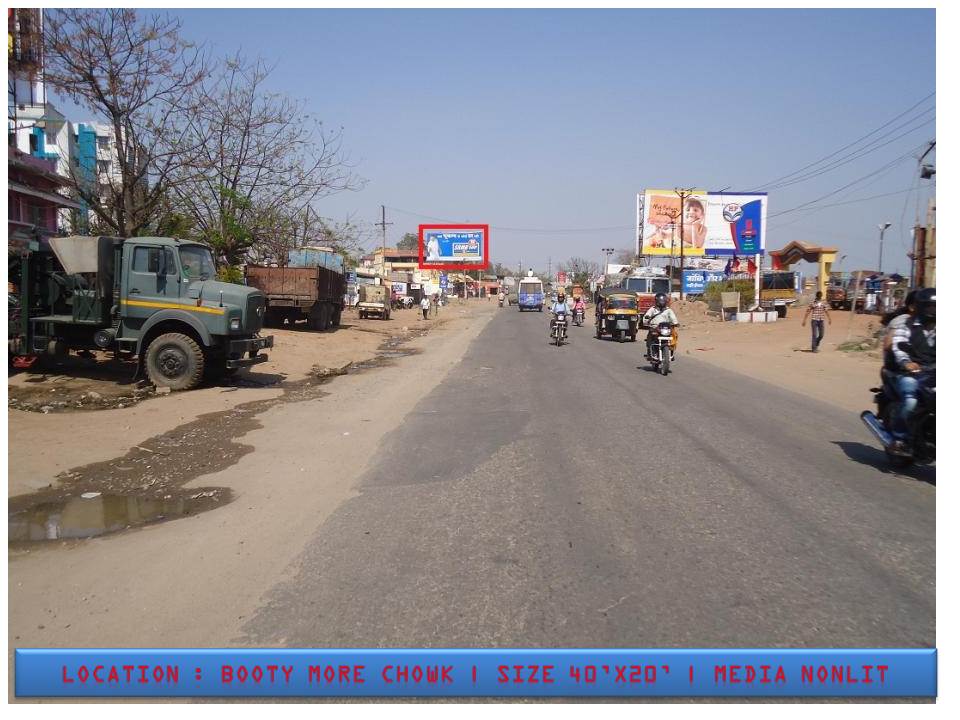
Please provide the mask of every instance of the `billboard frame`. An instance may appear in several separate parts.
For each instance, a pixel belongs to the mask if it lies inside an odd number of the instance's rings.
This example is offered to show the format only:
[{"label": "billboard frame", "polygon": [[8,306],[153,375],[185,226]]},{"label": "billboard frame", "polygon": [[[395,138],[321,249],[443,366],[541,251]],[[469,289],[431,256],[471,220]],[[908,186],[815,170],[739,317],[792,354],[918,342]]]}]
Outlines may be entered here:
[{"label": "billboard frame", "polygon": [[[418,265],[419,269],[438,270],[455,270],[459,271],[476,270],[486,270],[489,266],[489,224],[468,224],[422,224],[418,226]],[[482,263],[452,262],[426,263],[425,258],[425,242],[424,237],[425,231],[442,230],[448,231],[465,230],[481,230],[483,235]]]}]

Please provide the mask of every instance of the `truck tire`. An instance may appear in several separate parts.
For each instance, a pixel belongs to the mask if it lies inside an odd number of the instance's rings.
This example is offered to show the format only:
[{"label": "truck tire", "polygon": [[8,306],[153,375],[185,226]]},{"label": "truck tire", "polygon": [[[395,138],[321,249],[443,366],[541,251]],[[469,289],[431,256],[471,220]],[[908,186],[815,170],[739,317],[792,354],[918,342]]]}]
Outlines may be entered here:
[{"label": "truck tire", "polygon": [[778,318],[785,318],[787,315],[787,305],[781,305],[776,307],[776,310]]},{"label": "truck tire", "polygon": [[168,387],[175,391],[189,390],[197,386],[203,378],[205,363],[204,353],[198,344],[190,337],[181,333],[166,333],[155,338],[150,344],[147,350],[144,363],[148,377],[153,384],[159,387]]},{"label": "truck tire", "polygon": [[341,323],[341,312],[340,308],[336,308],[333,313],[332,321],[331,323],[333,328],[338,328]]}]

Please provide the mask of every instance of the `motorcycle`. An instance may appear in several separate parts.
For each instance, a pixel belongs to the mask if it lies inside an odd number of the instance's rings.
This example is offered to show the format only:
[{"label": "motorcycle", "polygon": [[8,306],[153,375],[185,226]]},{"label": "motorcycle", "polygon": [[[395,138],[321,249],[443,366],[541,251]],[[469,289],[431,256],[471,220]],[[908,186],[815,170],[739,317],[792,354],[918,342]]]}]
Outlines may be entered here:
[{"label": "motorcycle", "polygon": [[498,297],[498,307],[501,308],[504,306],[504,300],[501,296],[499,299]]},{"label": "motorcycle", "polygon": [[563,313],[558,313],[552,321],[551,336],[555,341],[556,346],[560,347],[566,338],[567,330],[567,326],[566,315]]},{"label": "motorcycle", "polygon": [[584,321],[584,310],[581,308],[576,308],[574,312],[574,323],[579,327],[583,325]]},{"label": "motorcycle", "polygon": [[670,366],[675,358],[674,347],[674,333],[673,328],[670,323],[660,323],[650,343],[650,361],[656,371],[665,376],[670,372]]},{"label": "motorcycle", "polygon": [[881,370],[882,385],[871,389],[877,409],[876,414],[865,410],[860,416],[865,425],[881,443],[889,460],[894,467],[904,468],[916,462],[930,463],[936,460],[936,377],[935,366],[924,368],[914,376],[918,379],[917,406],[907,423],[907,437],[904,442],[905,446],[903,451],[894,450],[893,421],[899,411],[900,403],[895,385],[897,374],[885,369]]}]

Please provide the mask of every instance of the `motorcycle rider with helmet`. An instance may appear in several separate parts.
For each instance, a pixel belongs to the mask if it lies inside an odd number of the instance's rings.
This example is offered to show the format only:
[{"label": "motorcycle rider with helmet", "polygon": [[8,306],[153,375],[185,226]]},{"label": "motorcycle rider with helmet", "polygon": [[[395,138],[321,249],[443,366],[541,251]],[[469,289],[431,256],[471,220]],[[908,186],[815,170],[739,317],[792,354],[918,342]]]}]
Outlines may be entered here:
[{"label": "motorcycle rider with helmet", "polygon": [[551,307],[550,330],[551,338],[553,335],[553,324],[555,317],[559,314],[565,314],[565,323],[569,329],[569,309],[566,300],[565,291],[561,288],[557,293],[556,300]]},{"label": "motorcycle rider with helmet", "polygon": [[[906,451],[905,442],[908,436],[908,422],[917,406],[918,391],[920,383],[918,375],[924,368],[935,367],[936,357],[935,345],[936,339],[936,288],[925,288],[916,292],[913,299],[914,311],[903,321],[894,325],[885,354],[884,369],[895,374],[894,386],[897,392],[899,405],[893,419],[893,427],[889,429],[895,440],[893,450],[902,452]],[[907,350],[899,346],[904,343],[908,343]]]},{"label": "motorcycle rider with helmet", "polygon": [[678,318],[672,309],[668,307],[666,294],[662,292],[655,295],[654,304],[647,310],[642,319],[642,323],[648,327],[648,334],[646,340],[646,353],[645,357],[651,357],[652,343],[656,336],[657,329],[661,323],[669,323],[671,328],[679,326]]}]

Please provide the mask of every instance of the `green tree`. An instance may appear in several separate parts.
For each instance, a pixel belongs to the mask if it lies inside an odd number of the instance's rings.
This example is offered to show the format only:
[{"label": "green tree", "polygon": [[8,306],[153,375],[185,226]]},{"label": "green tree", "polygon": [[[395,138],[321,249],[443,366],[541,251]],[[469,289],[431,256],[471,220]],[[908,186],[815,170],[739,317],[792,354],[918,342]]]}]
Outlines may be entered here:
[{"label": "green tree", "polygon": [[419,245],[419,236],[416,234],[408,232],[402,238],[396,245],[397,250],[411,252],[417,252]]}]

